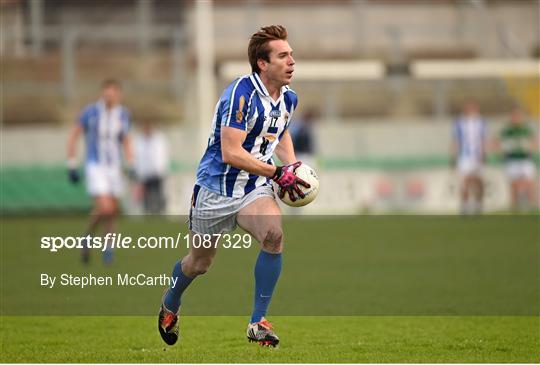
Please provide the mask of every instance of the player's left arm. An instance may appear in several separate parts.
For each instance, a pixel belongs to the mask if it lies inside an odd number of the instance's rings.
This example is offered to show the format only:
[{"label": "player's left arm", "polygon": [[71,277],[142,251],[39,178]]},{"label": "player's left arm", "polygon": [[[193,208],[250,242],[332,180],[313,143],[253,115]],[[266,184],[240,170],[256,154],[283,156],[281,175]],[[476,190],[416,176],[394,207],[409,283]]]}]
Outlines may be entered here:
[{"label": "player's left arm", "polygon": [[281,199],[287,192],[292,201],[297,200],[293,193],[294,190],[300,198],[304,198],[304,194],[298,186],[298,184],[308,188],[310,187],[309,183],[295,176],[294,172],[302,162],[297,162],[294,150],[292,139],[288,130],[285,130],[280,141],[276,147],[275,152],[277,156],[284,165],[285,166],[279,166],[273,178],[281,188],[278,194]]},{"label": "player's left arm", "polygon": [[134,152],[132,140],[131,136],[128,134],[123,137],[123,142],[124,154],[127,166],[133,166],[134,164]]},{"label": "player's left arm", "polygon": [[127,174],[131,180],[136,180],[135,164],[135,154],[131,136],[130,132],[131,126],[131,116],[127,109],[123,109],[121,119],[122,123],[121,136],[120,136],[122,143],[124,155],[125,163],[127,166]]},{"label": "player's left arm", "polygon": [[285,165],[290,165],[297,161],[294,150],[292,139],[288,130],[285,130],[280,141],[276,147],[275,152],[280,161]]},{"label": "player's left arm", "polygon": [[540,151],[540,139],[537,133],[536,134],[536,130],[529,126],[527,126],[530,130],[529,146],[530,150],[531,153],[535,153]]},{"label": "player's left arm", "polygon": [[454,123],[452,127],[452,135],[450,147],[450,165],[452,168],[456,168],[459,152],[459,139],[458,126],[457,121],[454,121]]},{"label": "player's left arm", "polygon": [[126,172],[129,179],[134,183],[137,179],[137,174],[135,166],[135,154],[132,139],[130,134],[125,134],[122,139],[123,148],[124,152],[124,156],[126,167]]},{"label": "player's left arm", "polygon": [[491,151],[488,134],[487,131],[486,122],[484,121],[483,120],[482,135],[481,157],[481,158],[483,162],[486,162],[488,153],[492,152]]}]

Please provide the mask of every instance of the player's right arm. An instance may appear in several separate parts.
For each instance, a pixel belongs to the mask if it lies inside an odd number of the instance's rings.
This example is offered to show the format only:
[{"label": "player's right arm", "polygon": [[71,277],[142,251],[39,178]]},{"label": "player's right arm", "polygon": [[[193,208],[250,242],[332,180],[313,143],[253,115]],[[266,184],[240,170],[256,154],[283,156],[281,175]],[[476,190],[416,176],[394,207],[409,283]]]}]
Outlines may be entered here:
[{"label": "player's right arm", "polygon": [[95,107],[92,105],[88,105],[82,112],[78,120],[74,124],[69,132],[67,150],[67,162],[68,166],[69,178],[72,183],[77,183],[79,179],[77,156],[77,147],[78,141],[81,135],[88,127],[88,126],[93,115],[95,118]]},{"label": "player's right arm", "polygon": [[481,155],[480,157],[482,162],[484,163],[486,162],[488,153],[490,153],[492,148],[492,144],[489,143],[487,129],[486,121],[482,119],[481,140],[482,145],[481,148]]},{"label": "player's right arm", "polygon": [[82,127],[79,123],[75,123],[72,127],[69,133],[68,138],[67,151],[67,155],[68,161],[75,160],[76,160],[76,154],[77,146],[79,138],[82,133]]},{"label": "player's right arm", "polygon": [[530,136],[528,142],[529,151],[532,153],[535,153],[540,151],[540,140],[535,132],[536,131],[529,126],[527,126],[530,132]]},{"label": "player's right arm", "polygon": [[236,81],[228,87],[222,96],[220,108],[222,108],[221,129],[221,149],[223,162],[244,171],[261,176],[272,177],[276,171],[276,167],[256,159],[247,151],[242,146],[247,136],[247,128],[250,112],[248,106],[252,90],[247,86],[251,83],[247,79],[241,78]]},{"label": "player's right arm", "polygon": [[493,138],[492,145],[492,152],[498,155],[498,157],[503,158],[504,156],[504,151],[503,147],[504,141],[504,134],[505,128],[504,128]]},{"label": "player's right arm", "polygon": [[452,131],[452,136],[450,150],[450,163],[451,167],[455,167],[457,164],[458,153],[459,145],[457,127],[458,129],[457,121],[453,124]]},{"label": "player's right arm", "polygon": [[78,183],[79,179],[77,158],[76,154],[78,141],[82,133],[83,128],[80,123],[75,123],[72,127],[70,131],[68,136],[67,151],[67,160],[68,174],[69,178],[72,183]]},{"label": "player's right arm", "polygon": [[276,171],[276,167],[256,159],[242,147],[242,145],[247,136],[247,132],[236,128],[226,126],[222,126],[221,144],[222,156],[224,162],[230,165],[253,174],[261,176],[272,177]]},{"label": "player's right arm", "polygon": [[296,176],[293,171],[302,163],[298,162],[292,164],[278,167],[265,163],[255,158],[242,147],[242,145],[248,133],[239,129],[223,126],[221,143],[222,157],[224,162],[237,168],[260,176],[271,177],[280,187],[279,196],[282,197],[287,192],[292,201],[296,200],[293,191],[303,198],[304,196],[303,192],[298,188],[297,183],[309,188],[309,184]]}]

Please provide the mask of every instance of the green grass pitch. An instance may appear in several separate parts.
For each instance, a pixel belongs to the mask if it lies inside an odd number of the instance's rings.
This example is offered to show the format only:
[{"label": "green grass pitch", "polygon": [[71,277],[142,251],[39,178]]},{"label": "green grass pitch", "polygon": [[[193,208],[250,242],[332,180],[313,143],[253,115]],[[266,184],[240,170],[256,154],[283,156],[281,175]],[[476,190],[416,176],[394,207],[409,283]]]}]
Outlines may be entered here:
[{"label": "green grass pitch", "polygon": [[[211,270],[187,290],[182,306],[181,339],[177,345],[168,348],[160,339],[156,326],[161,287],[134,288],[46,289],[39,286],[39,272],[111,274],[129,272],[168,273],[173,263],[187,250],[118,250],[114,267],[106,268],[101,264],[99,254],[94,252],[90,267],[81,266],[77,250],[52,253],[39,248],[39,237],[46,235],[76,235],[85,224],[85,217],[27,218],[6,218],[2,220],[1,272],[1,362],[109,362],[268,363],[406,363],[441,362],[540,363],[540,234],[537,217],[494,217],[463,219],[459,217],[314,217],[304,220],[297,217],[284,218],[286,245],[283,271],[268,315],[282,341],[278,348],[264,348],[248,343],[245,334],[252,294],[252,273],[257,247],[237,251],[221,249]],[[118,230],[132,236],[161,234],[172,235],[185,229],[181,217],[173,219],[157,218],[148,220],[122,219]]]},{"label": "green grass pitch", "polygon": [[3,317],[2,330],[2,362],[129,362],[179,362],[199,363],[211,362],[318,363],[415,362],[496,362],[536,362],[540,361],[539,336],[540,320],[536,317],[273,317],[274,323],[283,341],[278,348],[264,348],[248,343],[244,337],[246,317],[184,317],[181,323],[181,341],[171,348],[162,343],[155,329],[155,317]]}]

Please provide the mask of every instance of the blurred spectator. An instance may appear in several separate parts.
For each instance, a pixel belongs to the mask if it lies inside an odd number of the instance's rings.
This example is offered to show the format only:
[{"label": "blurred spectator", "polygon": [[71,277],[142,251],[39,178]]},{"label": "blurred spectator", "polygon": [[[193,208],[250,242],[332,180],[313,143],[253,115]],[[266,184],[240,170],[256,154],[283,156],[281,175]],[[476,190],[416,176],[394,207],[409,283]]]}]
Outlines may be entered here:
[{"label": "blurred spectator", "polygon": [[295,153],[299,161],[302,161],[307,164],[313,166],[314,162],[313,156],[315,152],[315,146],[313,132],[313,128],[315,121],[316,114],[314,110],[308,109],[305,113],[291,123],[289,130],[295,149]]},{"label": "blurred spectator", "polygon": [[498,149],[504,160],[506,173],[509,179],[512,205],[512,210],[524,210],[528,208],[532,208],[537,204],[536,179],[536,170],[533,158],[534,151],[538,149],[538,143],[534,136],[534,131],[526,122],[524,112],[517,107],[512,110],[508,123],[502,130],[499,137],[497,145]]},{"label": "blurred spectator", "polygon": [[453,130],[452,157],[452,161],[458,172],[461,182],[460,200],[461,204],[460,209],[462,214],[481,214],[484,189],[482,174],[482,170],[485,159],[486,147],[486,121],[481,117],[477,103],[473,101],[468,101],[463,108],[463,112],[454,123]]},{"label": "blurred spectator", "polygon": [[[129,111],[121,103],[122,94],[120,82],[111,78],[102,82],[101,98],[96,102],[89,104],[84,108],[78,121],[73,125],[68,138],[68,175],[71,182],[75,184],[80,181],[78,163],[76,156],[78,139],[84,134],[86,143],[85,173],[88,192],[94,200],[94,204],[89,223],[84,236],[93,236],[99,224],[104,224],[105,233],[113,233],[115,229],[115,222],[118,211],[118,200],[123,192],[122,169],[122,147],[124,151],[124,157],[129,167],[129,175],[133,176],[132,167],[133,155],[128,132],[131,124]],[[106,264],[112,263],[112,250],[109,246],[103,253],[103,259]],[[90,252],[88,247],[84,247],[82,251],[82,261],[88,264],[90,257]]]},{"label": "blurred spectator", "polygon": [[135,163],[137,179],[141,182],[143,189],[143,202],[145,212],[151,214],[158,214],[163,213],[165,206],[165,200],[163,190],[164,180],[168,172],[169,162],[169,156],[168,143],[163,133],[157,130],[152,122],[146,121],[145,120],[142,133],[138,134],[135,139],[136,162]]}]

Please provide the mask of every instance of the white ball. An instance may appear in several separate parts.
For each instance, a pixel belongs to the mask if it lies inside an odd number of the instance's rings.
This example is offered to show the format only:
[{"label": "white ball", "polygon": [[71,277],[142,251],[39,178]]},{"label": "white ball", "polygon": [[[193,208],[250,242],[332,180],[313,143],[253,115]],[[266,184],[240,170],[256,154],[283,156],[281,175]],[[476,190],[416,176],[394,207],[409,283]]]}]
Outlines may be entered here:
[{"label": "white ball", "polygon": [[[310,167],[303,163],[294,171],[296,176],[310,184],[310,189],[298,184],[298,186],[305,196],[304,198],[299,197],[295,191],[293,195],[297,198],[294,202],[290,200],[288,192],[287,194],[286,192],[281,200],[286,204],[293,207],[299,207],[304,206],[310,203],[315,199],[318,194],[319,190],[319,180],[317,175],[315,171]],[[280,189],[278,186],[278,192]]]}]

